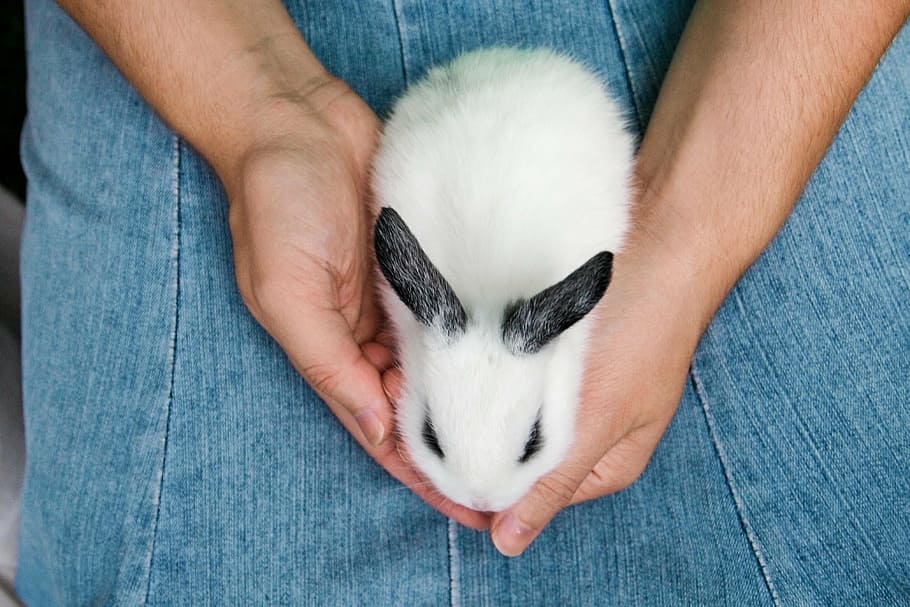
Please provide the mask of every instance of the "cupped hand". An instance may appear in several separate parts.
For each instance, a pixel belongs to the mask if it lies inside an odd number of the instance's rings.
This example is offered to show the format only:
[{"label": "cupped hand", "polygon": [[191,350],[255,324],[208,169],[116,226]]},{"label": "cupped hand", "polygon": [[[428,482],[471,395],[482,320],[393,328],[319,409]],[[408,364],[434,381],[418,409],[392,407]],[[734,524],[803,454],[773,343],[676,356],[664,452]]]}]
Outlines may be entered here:
[{"label": "cupped hand", "polygon": [[230,225],[233,241],[237,283],[244,302],[258,322],[274,337],[295,367],[363,447],[385,469],[436,508],[465,525],[478,529],[488,527],[488,517],[443,500],[402,460],[392,440],[386,440],[393,429],[393,413],[379,376],[393,362],[388,348],[375,341],[382,319],[376,301],[370,249],[373,214],[369,205],[368,168],[377,140],[378,120],[368,106],[342,82],[328,76],[299,98],[277,100],[274,124],[247,150],[233,175],[222,176],[230,202]]},{"label": "cupped hand", "polygon": [[643,234],[632,238],[626,250],[615,257],[613,278],[605,296],[593,313],[592,335],[576,425],[576,439],[567,457],[557,469],[539,480],[525,497],[509,509],[493,516],[490,535],[498,550],[509,557],[522,553],[558,512],[567,506],[620,491],[630,485],[643,471],[678,406],[691,358],[704,324],[685,277],[686,271],[679,259],[659,252],[653,240]]}]

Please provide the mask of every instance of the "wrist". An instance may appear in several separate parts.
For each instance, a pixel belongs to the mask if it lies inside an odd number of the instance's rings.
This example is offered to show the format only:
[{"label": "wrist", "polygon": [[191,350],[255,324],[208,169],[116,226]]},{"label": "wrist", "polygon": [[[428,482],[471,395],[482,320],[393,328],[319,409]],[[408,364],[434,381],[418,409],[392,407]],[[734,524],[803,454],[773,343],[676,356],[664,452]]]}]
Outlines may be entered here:
[{"label": "wrist", "polygon": [[328,129],[321,115],[332,99],[349,91],[347,85],[330,74],[312,54],[296,31],[267,38],[224,64],[218,76],[208,83],[209,95],[220,100],[209,110],[217,114],[211,121],[198,121],[199,131],[189,129],[184,134],[190,142],[206,159],[228,188],[241,172],[248,156],[263,148],[280,146],[288,136],[322,138]]},{"label": "wrist", "polygon": [[307,88],[301,88],[292,93],[278,93],[252,101],[247,105],[241,120],[237,122],[225,138],[213,137],[201,151],[221,180],[229,194],[250,168],[258,163],[257,158],[295,149],[312,149],[324,147],[338,140],[338,135],[324,117],[321,98],[335,94],[346,85],[326,74],[324,79],[312,80]]},{"label": "wrist", "polygon": [[729,250],[724,251],[716,237],[711,234],[709,222],[699,219],[693,203],[678,191],[645,185],[640,189],[633,215],[632,227],[614,265],[617,286],[626,291],[630,313],[641,316],[643,322],[656,323],[671,342],[692,352],[725,297],[745,268],[740,269]]}]

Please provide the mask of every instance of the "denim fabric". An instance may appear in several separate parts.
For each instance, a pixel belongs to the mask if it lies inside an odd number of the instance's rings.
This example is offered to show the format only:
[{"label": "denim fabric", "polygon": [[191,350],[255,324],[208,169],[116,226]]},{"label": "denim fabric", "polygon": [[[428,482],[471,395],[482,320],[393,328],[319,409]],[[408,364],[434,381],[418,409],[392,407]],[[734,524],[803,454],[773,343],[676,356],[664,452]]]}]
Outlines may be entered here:
[{"label": "denim fabric", "polygon": [[[156,117],[91,41],[49,0],[27,0],[29,115],[23,137],[23,157],[29,177],[28,212],[23,248],[24,388],[28,454],[17,589],[28,604],[294,605],[886,605],[910,601],[910,407],[910,31],[906,28],[880,66],[781,234],[729,296],[698,350],[680,409],[641,480],[623,493],[564,511],[522,558],[507,559],[496,554],[487,537],[447,521],[386,475],[354,443],[245,310],[235,288],[223,192],[207,165]],[[463,50],[495,44],[547,45],[569,52],[598,68],[639,132],[647,120],[692,2],[669,0],[476,0],[456,4],[427,0],[288,1],[288,8],[318,56],[383,115],[406,84]]]}]

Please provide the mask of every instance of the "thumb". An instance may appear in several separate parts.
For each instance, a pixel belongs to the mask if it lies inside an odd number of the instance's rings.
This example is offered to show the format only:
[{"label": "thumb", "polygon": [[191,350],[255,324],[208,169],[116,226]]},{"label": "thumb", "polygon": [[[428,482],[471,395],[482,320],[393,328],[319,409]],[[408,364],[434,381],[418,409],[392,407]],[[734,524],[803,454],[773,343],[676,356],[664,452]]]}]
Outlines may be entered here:
[{"label": "thumb", "polygon": [[293,364],[310,385],[330,406],[338,414],[338,406],[353,418],[369,443],[376,447],[383,442],[391,425],[391,408],[383,390],[380,372],[364,354],[346,320],[339,311],[328,309],[308,309],[294,315],[294,320],[288,319],[275,328],[275,336]]},{"label": "thumb", "polygon": [[531,543],[559,511],[570,503],[576,491],[583,481],[590,466],[585,467],[579,463],[566,461],[560,467],[538,480],[529,493],[509,509],[495,515],[491,524],[491,538],[496,547],[503,555],[512,557],[520,555]]}]

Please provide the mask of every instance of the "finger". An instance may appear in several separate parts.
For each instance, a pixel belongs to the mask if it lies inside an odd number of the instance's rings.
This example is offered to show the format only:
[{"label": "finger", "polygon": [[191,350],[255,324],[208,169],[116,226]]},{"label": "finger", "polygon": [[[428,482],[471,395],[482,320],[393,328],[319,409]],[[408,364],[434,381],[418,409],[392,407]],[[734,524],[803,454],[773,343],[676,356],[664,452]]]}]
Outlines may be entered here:
[{"label": "finger", "polygon": [[490,518],[488,514],[475,511],[451,501],[440,494],[422,478],[416,474],[412,476],[408,474],[402,478],[395,477],[411,490],[427,504],[438,512],[464,526],[477,531],[487,531],[490,527]]},{"label": "finger", "polygon": [[[624,435],[615,435],[609,432],[605,435],[595,427],[580,426],[576,433],[576,442],[567,458],[557,469],[540,479],[527,495],[509,509],[493,517],[491,538],[500,552],[507,556],[516,556],[522,553],[559,511],[568,505],[617,491],[631,484],[644,469],[667,424],[655,423],[635,428]],[[607,454],[603,455],[603,445],[608,445]],[[388,383],[383,376],[384,385]]]},{"label": "finger", "polygon": [[392,425],[390,404],[384,393],[379,372],[362,351],[343,316],[336,310],[304,309],[294,316],[293,320],[277,323],[275,335],[294,365],[312,387],[326,400],[338,403],[356,420],[357,426],[370,443],[375,446],[382,443]]},{"label": "finger", "polygon": [[373,339],[378,343],[382,344],[391,350],[395,350],[395,337],[393,332],[389,326],[386,324],[381,326]]},{"label": "finger", "polygon": [[593,468],[576,491],[571,503],[575,504],[615,493],[628,487],[637,480],[644,470],[663,432],[664,426],[658,423],[634,429],[620,439]]},{"label": "finger", "polygon": [[399,443],[394,450],[396,457],[391,457],[389,463],[391,467],[387,467],[391,474],[400,480],[429,505],[441,513],[465,526],[477,530],[485,530],[490,528],[490,518],[488,514],[479,512],[458,504],[441,495],[436,488],[409,463],[410,459],[403,445]]},{"label": "finger", "polygon": [[329,407],[343,425],[358,441],[367,453],[371,457],[400,482],[411,490],[430,506],[445,516],[454,520],[460,524],[479,531],[489,529],[491,519],[488,515],[461,506],[444,498],[403,458],[394,441],[385,441],[381,446],[373,446],[366,442],[361,433],[357,432],[357,422],[348,411],[336,404],[326,401]]},{"label": "finger", "polygon": [[598,424],[578,425],[573,446],[563,462],[554,470],[537,481],[528,493],[521,500],[505,511],[494,515],[492,522],[491,539],[498,550],[506,556],[517,556],[523,552],[557,513],[571,502],[582,483],[603,455],[605,446],[611,447],[620,436],[604,436]]},{"label": "finger", "polygon": [[[352,323],[354,338],[357,343],[363,343],[369,341],[377,341],[376,336],[385,322],[383,312],[378,303],[376,297],[372,296],[373,290],[373,274],[368,264],[364,269],[365,280],[362,286],[362,295],[358,318]],[[372,263],[366,260],[367,264]]]},{"label": "finger", "polygon": [[378,371],[383,372],[394,366],[394,357],[392,351],[385,346],[376,342],[367,342],[361,345],[361,349],[364,355]]},{"label": "finger", "polygon": [[497,549],[505,556],[518,556],[523,552],[557,513],[569,504],[591,467],[583,462],[567,463],[538,480],[527,495],[509,509],[495,515],[492,522],[491,538]]},{"label": "finger", "polygon": [[[370,429],[363,425],[364,407],[357,408],[356,403],[373,403],[373,407],[382,411],[383,435],[387,436],[393,424],[389,402],[384,393],[379,372],[344,329],[347,325],[339,313],[310,316],[314,318],[325,317],[325,322],[317,324],[315,332],[305,331],[296,324],[281,324],[275,334],[286,335],[288,343],[300,344],[299,349],[282,345],[297,368],[346,428],[373,458],[395,478],[401,482],[437,511],[467,527],[478,530],[489,529],[489,517],[443,498],[402,459],[392,441],[375,441],[369,438]],[[304,353],[298,360],[293,353],[299,350]],[[329,362],[321,364],[312,363],[321,359]],[[326,340],[335,338],[335,345]]]},{"label": "finger", "polygon": [[385,393],[393,405],[399,401],[402,395],[403,389],[403,376],[399,368],[391,368],[384,372],[382,376],[382,382]]},{"label": "finger", "polygon": [[[384,312],[379,303],[379,299],[375,289],[376,273],[374,269],[374,262],[369,252],[371,237],[365,234],[361,252],[358,263],[358,269],[356,282],[360,285],[359,294],[359,307],[356,317],[349,319],[354,335],[355,340],[359,343],[376,340],[376,335],[386,323]],[[373,222],[368,222],[365,226],[371,226]]]}]

